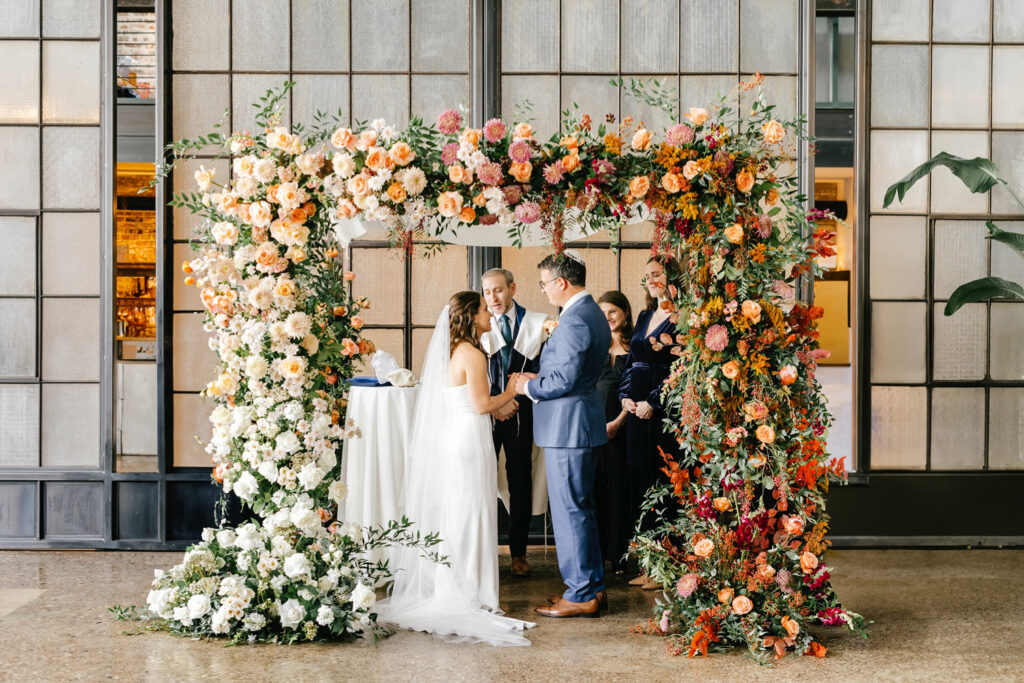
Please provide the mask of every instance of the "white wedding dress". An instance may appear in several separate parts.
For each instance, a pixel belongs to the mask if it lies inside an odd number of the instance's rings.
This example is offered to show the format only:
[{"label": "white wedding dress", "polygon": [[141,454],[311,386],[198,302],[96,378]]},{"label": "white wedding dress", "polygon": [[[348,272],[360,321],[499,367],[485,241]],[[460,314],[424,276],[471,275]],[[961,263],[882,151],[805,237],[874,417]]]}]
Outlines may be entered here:
[{"label": "white wedding dress", "polygon": [[395,578],[390,596],[378,604],[379,621],[393,627],[423,631],[452,642],[482,642],[498,646],[530,646],[530,642],[521,632],[535,624],[502,616],[498,603],[498,577],[496,524],[497,474],[490,419],[474,409],[467,385],[449,386],[448,308],[444,308],[427,351],[411,436],[407,449],[403,512],[422,534],[437,532],[442,542],[432,550],[448,557],[450,567],[435,563],[416,550],[398,546],[393,557]]}]

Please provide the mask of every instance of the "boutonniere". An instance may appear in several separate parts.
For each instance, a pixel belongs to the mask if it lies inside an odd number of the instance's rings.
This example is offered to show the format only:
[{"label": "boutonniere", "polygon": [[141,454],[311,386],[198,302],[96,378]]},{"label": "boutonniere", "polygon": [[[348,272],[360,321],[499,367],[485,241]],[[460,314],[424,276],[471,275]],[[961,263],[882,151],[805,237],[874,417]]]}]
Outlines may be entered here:
[{"label": "boutonniere", "polygon": [[542,328],[545,334],[545,338],[550,337],[559,324],[557,320],[553,319],[547,319],[543,324]]}]

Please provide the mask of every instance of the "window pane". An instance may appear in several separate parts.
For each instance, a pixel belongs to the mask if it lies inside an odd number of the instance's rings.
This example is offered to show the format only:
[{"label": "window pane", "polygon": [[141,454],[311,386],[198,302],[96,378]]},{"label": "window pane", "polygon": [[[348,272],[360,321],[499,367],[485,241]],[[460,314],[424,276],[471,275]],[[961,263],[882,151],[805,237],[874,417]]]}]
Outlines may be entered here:
[{"label": "window pane", "polygon": [[0,270],[0,295],[33,296],[36,292],[36,219],[31,217],[21,217],[7,216],[0,218],[0,242],[9,253],[18,255],[18,258],[10,259]]},{"label": "window pane", "polygon": [[679,13],[676,0],[644,0],[640,2],[623,4],[621,20],[623,36],[622,42],[621,70],[625,72],[654,73],[675,72],[678,64],[677,47]]},{"label": "window pane", "polygon": [[871,389],[871,470],[892,469],[926,469],[927,413],[927,389],[923,387],[901,387],[875,386]]},{"label": "window pane", "polygon": [[176,0],[171,3],[172,17],[172,28],[174,36],[172,43],[172,65],[175,70],[227,70],[229,65],[230,27],[229,12],[230,0]]},{"label": "window pane", "polygon": [[439,252],[435,253],[428,258],[416,257],[412,262],[411,300],[412,325],[434,325],[441,311],[454,293],[468,289],[479,289],[479,282],[468,283],[468,271],[467,248],[463,246],[449,245]]},{"label": "window pane", "polygon": [[916,383],[925,381],[925,321],[926,309],[924,303],[887,303],[873,302],[872,307],[871,336],[871,378],[873,382],[902,383]]},{"label": "window pane", "polygon": [[[989,193],[973,193],[945,167],[937,167],[931,174],[931,210],[935,213],[987,213]],[[964,158],[984,157],[989,159],[989,134],[984,131],[932,131],[932,155],[942,151]]]},{"label": "window pane", "polygon": [[72,37],[99,38],[103,14],[100,0],[42,0],[43,32],[43,37]]},{"label": "window pane", "polygon": [[831,88],[833,63],[832,58],[832,37],[831,33],[832,21],[830,17],[818,16],[815,21],[815,100],[820,103],[828,103],[832,101],[832,95]]},{"label": "window pane", "polygon": [[36,373],[36,301],[32,299],[0,299],[0,377],[34,377]]},{"label": "window pane", "polygon": [[51,298],[43,300],[42,354],[42,375],[44,380],[75,380],[98,381],[100,377],[100,299],[65,299]]},{"label": "window pane", "polygon": [[[385,351],[394,357],[400,367],[405,367],[405,338],[404,331],[399,329],[371,329],[363,330],[363,337],[372,341],[378,351]],[[355,375],[374,375],[373,371],[369,366],[371,356],[365,356],[362,361],[357,361]]]},{"label": "window pane", "polygon": [[603,121],[606,114],[610,113],[619,116],[618,88],[608,82],[609,79],[603,76],[563,76],[561,88],[562,109],[571,109],[574,103],[579,107],[577,116],[583,113],[589,114],[595,123]]},{"label": "window pane", "polygon": [[501,71],[505,73],[514,72],[557,71],[559,64],[559,0],[518,0],[501,3]]},{"label": "window pane", "polygon": [[412,80],[412,111],[429,125],[436,121],[440,113],[448,109],[458,108],[460,104],[470,105],[469,80],[466,75],[413,75]]},{"label": "window pane", "polygon": [[[1024,166],[1019,161],[1024,158],[1024,132],[1014,131],[993,131],[992,136],[992,160],[1000,171],[1000,174],[1018,196],[1024,196]],[[999,214],[1003,213],[1018,214],[1022,212],[1021,208],[1005,189],[998,185],[992,190],[992,213]]]},{"label": "window pane", "polygon": [[642,283],[647,263],[651,255],[649,249],[633,249],[623,249],[621,253],[621,263],[620,280],[618,289],[624,293],[629,301],[632,309],[634,324],[645,304],[645,289]]},{"label": "window pane", "polygon": [[989,115],[989,48],[982,46],[933,46],[932,54],[932,126],[987,127]]},{"label": "window pane", "polygon": [[985,377],[987,314],[985,304],[968,304],[964,306],[953,315],[948,317],[943,314],[944,303],[935,303],[933,311],[934,339],[934,355],[933,378],[937,380],[981,380]]},{"label": "window pane", "polygon": [[43,220],[43,294],[48,295],[100,295],[100,215],[96,213],[45,213]]},{"label": "window pane", "polygon": [[201,391],[210,382],[215,380],[218,374],[219,360],[216,352],[210,349],[209,342],[211,334],[203,329],[204,313],[182,313],[173,315],[173,390],[178,391]]},{"label": "window pane", "polygon": [[100,116],[100,56],[99,43],[92,41],[43,41],[43,120],[52,123],[98,123]]},{"label": "window pane", "polygon": [[613,73],[617,72],[619,39],[618,26],[618,3],[609,3],[602,0],[562,0],[561,33],[561,70],[575,72],[598,72]]},{"label": "window pane", "polygon": [[993,303],[991,307],[991,377],[995,380],[1024,380],[1024,355],[1021,342],[1024,338],[1024,305],[1017,303]]},{"label": "window pane", "polygon": [[39,33],[40,0],[0,0],[0,37],[38,37]]},{"label": "window pane", "polygon": [[[777,119],[788,120],[796,117],[797,110],[797,76],[764,76],[762,89],[766,103],[777,105],[772,115]],[[757,89],[741,93],[741,101],[745,109],[751,106],[757,95]],[[744,76],[746,80],[751,76]]]},{"label": "window pane", "polygon": [[289,0],[233,0],[231,21],[232,33],[232,70],[237,71],[287,71],[289,67],[289,46],[287,37],[290,30]]},{"label": "window pane", "polygon": [[39,129],[34,127],[0,127],[0,169],[18,169],[18,173],[5,173],[4,183],[0,183],[0,210],[10,209],[15,210],[31,210],[39,208]]},{"label": "window pane", "polygon": [[358,71],[407,71],[410,65],[409,56],[409,0],[353,0],[351,16],[352,20],[352,69]]},{"label": "window pane", "polygon": [[100,202],[100,129],[96,127],[43,127],[43,185],[44,209],[98,209]]},{"label": "window pane", "polygon": [[919,299],[925,296],[925,268],[927,249],[925,217],[881,216],[871,216],[870,224],[870,297],[878,299]]},{"label": "window pane", "polygon": [[882,127],[923,127],[927,125],[928,113],[928,46],[886,45],[876,45],[872,47],[871,96],[871,125]]},{"label": "window pane", "polygon": [[692,107],[698,107],[711,110],[714,104],[723,96],[730,92],[738,80],[733,76],[713,76],[682,76],[680,80],[680,103],[681,111],[685,112]]},{"label": "window pane", "polygon": [[932,394],[931,470],[956,469],[980,470],[984,468],[985,435],[985,392],[983,388],[935,388]]},{"label": "window pane", "polygon": [[292,0],[292,69],[299,71],[344,71],[348,69],[349,51],[349,0]]},{"label": "window pane", "polygon": [[[638,125],[641,121],[644,126],[659,135],[669,127],[679,120],[678,98],[675,99],[676,115],[671,116],[659,107],[655,107],[632,96],[628,89],[624,88],[620,90],[621,103],[620,108],[622,116],[632,115]],[[674,75],[659,76],[653,77],[641,75],[627,75],[623,76],[627,81],[631,78],[644,82],[660,81],[664,87],[678,93],[678,77]]]},{"label": "window pane", "polygon": [[405,324],[405,315],[406,269],[404,260],[395,250],[383,248],[352,248],[352,269],[356,274],[352,292],[357,297],[369,297],[370,307],[360,315],[367,324],[400,325]]},{"label": "window pane", "polygon": [[935,247],[934,262],[934,297],[938,299],[947,299],[957,287],[964,283],[987,275],[987,259],[988,241],[984,238],[987,233],[983,221],[936,221],[934,240]]},{"label": "window pane", "polygon": [[412,67],[413,71],[468,72],[469,55],[467,46],[469,25],[468,11],[469,3],[465,0],[434,0],[430,2],[412,2]]},{"label": "window pane", "polygon": [[989,420],[989,468],[997,470],[1004,469],[1024,469],[1024,388],[991,388],[990,393]]},{"label": "window pane", "polygon": [[926,131],[872,131],[870,135],[871,154],[870,165],[871,188],[870,207],[872,211],[887,211],[903,213],[925,213],[927,209],[928,178],[923,178],[908,192],[902,202],[896,202],[887,209],[883,209],[884,194],[888,186],[902,178],[913,168],[928,159],[928,139]]},{"label": "window pane", "polygon": [[197,442],[196,436],[205,443],[210,440],[212,431],[209,415],[214,406],[213,401],[207,401],[197,394],[173,394],[173,466],[178,467],[211,467],[211,456],[205,453],[203,445]]},{"label": "window pane", "polygon": [[47,467],[100,467],[100,384],[43,384],[42,389],[42,466]]},{"label": "window pane", "polygon": [[39,96],[38,92],[39,72],[39,44],[33,41],[0,41],[0,59],[5,66],[0,72],[0,123],[36,123],[39,118]]},{"label": "window pane", "polygon": [[838,101],[854,103],[856,86],[856,39],[855,30],[856,22],[854,17],[838,17],[838,33],[836,37],[836,54],[838,78]]},{"label": "window pane", "polygon": [[735,73],[738,69],[738,25],[739,17],[738,0],[683,0],[680,4],[680,70],[685,73]]},{"label": "window pane", "polygon": [[39,385],[0,384],[0,467],[34,467],[39,465]]},{"label": "window pane", "polygon": [[[194,139],[214,131],[214,125],[222,121],[229,106],[229,76],[225,74],[174,74],[173,79],[172,130],[174,139],[187,138]],[[209,145],[204,151],[210,154],[216,154],[221,150]],[[224,126],[230,126],[230,119]]]},{"label": "window pane", "polygon": [[872,38],[877,41],[894,41],[898,40],[925,41],[929,40],[929,0],[872,0]]},{"label": "window pane", "polygon": [[[995,277],[999,277],[1017,282],[1024,282],[1024,262],[1019,253],[1007,245],[993,243],[991,250],[991,267],[990,274]],[[1024,233],[1024,223],[1020,222],[999,221],[997,226],[1003,229],[1020,233]]]},{"label": "window pane", "polygon": [[798,18],[799,3],[788,0],[740,0],[740,69],[746,73],[763,72],[796,73],[798,68],[799,25]]},{"label": "window pane", "polygon": [[951,42],[989,42],[990,0],[933,0],[933,16],[932,36],[934,41]]},{"label": "window pane", "polygon": [[[531,123],[535,130],[535,138],[545,140],[558,131],[559,115],[559,76],[502,76],[502,117],[512,123],[517,104],[525,112],[522,119],[533,119]],[[528,111],[523,108],[528,102],[530,106]]]},{"label": "window pane", "polygon": [[[258,132],[262,129],[255,123],[255,117],[258,110],[253,105],[271,89],[280,90],[284,84],[289,78],[288,74],[266,74],[252,75],[235,73],[232,78],[232,118],[231,122],[232,130],[246,130]],[[281,102],[282,108],[282,125],[287,126],[291,124],[289,101],[292,96],[290,91]]]},{"label": "window pane", "polygon": [[[1024,125],[1024,89],[1020,84],[1021,73],[1024,73],[1024,47],[1012,46],[998,46],[993,48],[992,113],[992,127],[1018,127]],[[1024,18],[1024,11],[1019,13]]]},{"label": "window pane", "polygon": [[72,537],[76,536],[101,537],[103,533],[104,519],[106,512],[104,502],[104,486],[102,482],[83,483],[46,482],[43,486],[45,501],[45,513],[43,517],[44,537]]},{"label": "window pane", "polygon": [[382,117],[391,125],[397,128],[404,128],[409,122],[409,77],[402,75],[353,75],[352,80],[352,119],[368,121]]},{"label": "window pane", "polygon": [[994,19],[994,38],[996,42],[1024,42],[1024,14],[1020,10],[1019,0],[995,0],[994,6],[995,10]]},{"label": "window pane", "polygon": [[341,123],[346,124],[350,123],[349,110],[349,75],[340,75],[300,74],[292,77],[296,84],[290,93],[294,103],[294,120],[308,126],[313,126],[316,111],[319,110],[333,116],[341,109],[342,114]]}]

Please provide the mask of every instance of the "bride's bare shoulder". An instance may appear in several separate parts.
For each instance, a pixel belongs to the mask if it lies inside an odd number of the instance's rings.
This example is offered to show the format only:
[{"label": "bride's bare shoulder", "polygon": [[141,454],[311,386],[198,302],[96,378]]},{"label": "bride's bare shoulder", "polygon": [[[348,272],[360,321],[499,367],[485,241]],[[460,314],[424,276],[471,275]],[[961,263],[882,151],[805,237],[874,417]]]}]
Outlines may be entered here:
[{"label": "bride's bare shoulder", "polygon": [[485,357],[484,352],[478,347],[467,341],[462,341],[457,344],[452,354],[453,359],[457,354],[467,359],[470,359],[478,357]]}]

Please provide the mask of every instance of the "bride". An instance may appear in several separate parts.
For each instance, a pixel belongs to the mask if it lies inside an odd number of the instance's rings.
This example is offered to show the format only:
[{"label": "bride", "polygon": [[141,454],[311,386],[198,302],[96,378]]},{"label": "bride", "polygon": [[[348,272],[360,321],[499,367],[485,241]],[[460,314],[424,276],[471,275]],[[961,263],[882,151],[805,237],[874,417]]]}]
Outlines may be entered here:
[{"label": "bride", "polygon": [[436,552],[447,556],[450,566],[436,564],[413,549],[398,547],[395,553],[395,578],[390,597],[378,603],[379,620],[395,627],[423,631],[453,642],[483,642],[493,645],[531,645],[521,632],[535,624],[502,616],[498,603],[498,578],[496,524],[497,496],[495,457],[489,414],[514,399],[515,378],[510,378],[506,391],[498,396],[490,396],[485,355],[479,338],[490,329],[490,313],[481,294],[467,290],[454,295],[439,317],[426,354],[407,455],[403,511],[422,533],[437,532],[442,540]]}]

